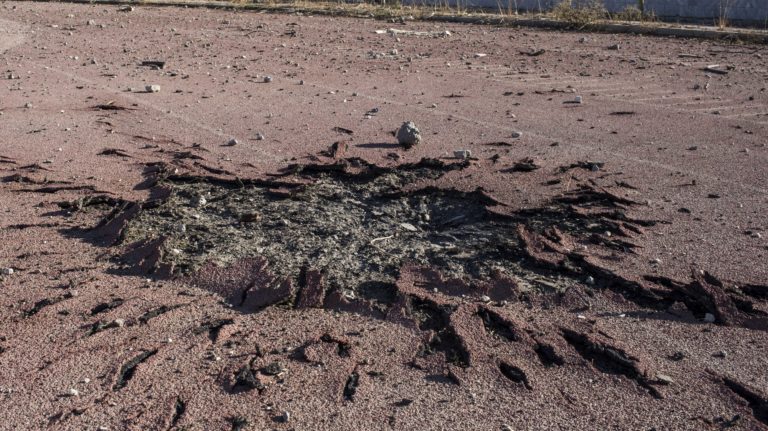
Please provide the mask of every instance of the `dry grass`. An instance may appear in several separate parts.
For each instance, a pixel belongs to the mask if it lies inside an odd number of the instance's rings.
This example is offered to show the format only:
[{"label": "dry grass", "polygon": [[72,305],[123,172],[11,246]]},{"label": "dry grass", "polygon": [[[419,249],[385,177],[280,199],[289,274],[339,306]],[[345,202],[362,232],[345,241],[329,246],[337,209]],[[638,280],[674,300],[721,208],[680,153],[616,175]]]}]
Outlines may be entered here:
[{"label": "dry grass", "polygon": [[607,19],[610,17],[607,11],[603,5],[599,0],[593,0],[585,4],[578,5],[574,6],[572,0],[564,0],[553,8],[551,13],[554,18],[561,21],[575,25],[581,26],[590,24],[599,21]]}]

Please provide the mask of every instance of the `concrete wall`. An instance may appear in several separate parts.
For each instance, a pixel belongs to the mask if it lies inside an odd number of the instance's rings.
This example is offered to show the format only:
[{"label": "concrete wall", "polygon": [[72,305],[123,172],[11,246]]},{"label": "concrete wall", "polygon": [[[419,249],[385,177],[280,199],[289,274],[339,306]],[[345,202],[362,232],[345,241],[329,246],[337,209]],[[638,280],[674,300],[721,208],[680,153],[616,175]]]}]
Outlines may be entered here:
[{"label": "concrete wall", "polygon": [[[645,10],[665,19],[688,19],[714,23],[721,15],[732,21],[747,21],[764,26],[768,21],[768,0],[645,0]],[[464,7],[473,7],[493,9],[498,9],[500,4],[506,10],[508,5],[521,11],[547,11],[563,0],[404,0],[403,3],[420,4],[448,4],[455,6],[457,1]],[[638,0],[600,0],[609,12],[620,12],[628,6],[638,6]],[[573,4],[585,3],[590,0],[573,0]]]}]

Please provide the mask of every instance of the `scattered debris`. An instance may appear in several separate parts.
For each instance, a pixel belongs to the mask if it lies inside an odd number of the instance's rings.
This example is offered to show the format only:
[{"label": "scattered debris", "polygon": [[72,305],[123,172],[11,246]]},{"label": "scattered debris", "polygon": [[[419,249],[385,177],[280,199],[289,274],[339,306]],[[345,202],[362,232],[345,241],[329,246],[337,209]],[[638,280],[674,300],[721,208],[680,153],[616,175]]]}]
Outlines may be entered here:
[{"label": "scattered debris", "polygon": [[360,377],[358,373],[354,372],[348,378],[345,384],[343,392],[343,396],[345,400],[350,401],[354,401],[354,396],[356,392],[359,382]]},{"label": "scattered debris", "polygon": [[448,37],[452,35],[451,31],[446,30],[442,31],[413,31],[390,28],[384,30],[375,30],[374,33],[377,34],[389,34],[397,36],[399,35],[410,36],[416,36],[439,37]]},{"label": "scattered debris", "polygon": [[352,130],[340,127],[334,127],[332,130],[338,133],[344,134],[351,135],[354,133]]},{"label": "scattered debris", "polygon": [[166,62],[162,60],[145,60],[140,63],[140,66],[149,67],[153,68],[154,69],[164,69]]},{"label": "scattered debris", "polygon": [[134,376],[137,367],[158,352],[157,350],[151,350],[142,353],[125,363],[121,368],[113,387],[113,391],[119,390],[125,387]]},{"label": "scattered debris", "polygon": [[545,49],[535,49],[537,50],[525,51],[520,51],[520,54],[529,56],[534,57],[539,56],[545,53]]},{"label": "scattered debris", "polygon": [[537,165],[532,158],[524,158],[515,163],[509,170],[509,172],[530,172],[540,168],[541,167]]},{"label": "scattered debris", "polygon": [[720,65],[718,64],[711,64],[713,65],[708,65],[701,70],[708,72],[723,75],[727,75],[729,72],[726,70],[719,69]]}]

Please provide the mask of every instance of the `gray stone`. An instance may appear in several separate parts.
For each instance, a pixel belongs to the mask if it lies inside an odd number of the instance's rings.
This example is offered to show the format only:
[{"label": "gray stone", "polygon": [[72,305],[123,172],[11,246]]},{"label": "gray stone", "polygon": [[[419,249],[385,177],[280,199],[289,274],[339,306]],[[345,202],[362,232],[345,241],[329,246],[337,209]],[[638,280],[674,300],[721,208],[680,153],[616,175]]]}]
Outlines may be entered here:
[{"label": "gray stone", "polygon": [[464,150],[455,150],[454,153],[454,157],[458,159],[468,159],[472,157],[472,154],[470,150]]},{"label": "gray stone", "polygon": [[145,86],[145,91],[149,93],[156,93],[160,91],[162,86],[154,84],[153,85],[149,85]]},{"label": "gray stone", "polygon": [[704,317],[703,321],[707,323],[714,323],[716,320],[714,314],[710,313],[706,313]]},{"label": "gray stone", "polygon": [[409,121],[402,124],[402,125],[396,133],[396,137],[400,145],[407,149],[409,149],[416,145],[420,144],[422,139],[421,136],[420,131],[413,122]]}]

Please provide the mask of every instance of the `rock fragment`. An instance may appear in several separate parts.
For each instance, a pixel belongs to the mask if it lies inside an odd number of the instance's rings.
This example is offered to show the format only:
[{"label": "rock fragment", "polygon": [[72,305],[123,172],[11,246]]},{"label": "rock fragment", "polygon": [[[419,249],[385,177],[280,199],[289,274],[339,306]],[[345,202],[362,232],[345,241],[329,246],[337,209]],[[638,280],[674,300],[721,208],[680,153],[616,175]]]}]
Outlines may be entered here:
[{"label": "rock fragment", "polygon": [[663,374],[657,374],[656,377],[657,381],[662,384],[667,385],[674,383],[674,381],[670,376]]},{"label": "rock fragment", "polygon": [[396,137],[400,145],[407,149],[409,149],[416,145],[420,144],[422,139],[421,136],[420,131],[413,122],[409,121],[404,122],[397,132]]},{"label": "rock fragment", "polygon": [[154,85],[149,85],[145,86],[145,91],[149,93],[155,93],[160,92],[161,88],[160,85],[152,84]]},{"label": "rock fragment", "polygon": [[458,159],[468,159],[472,157],[472,155],[471,150],[463,149],[461,150],[455,150],[454,153],[454,157]]}]

